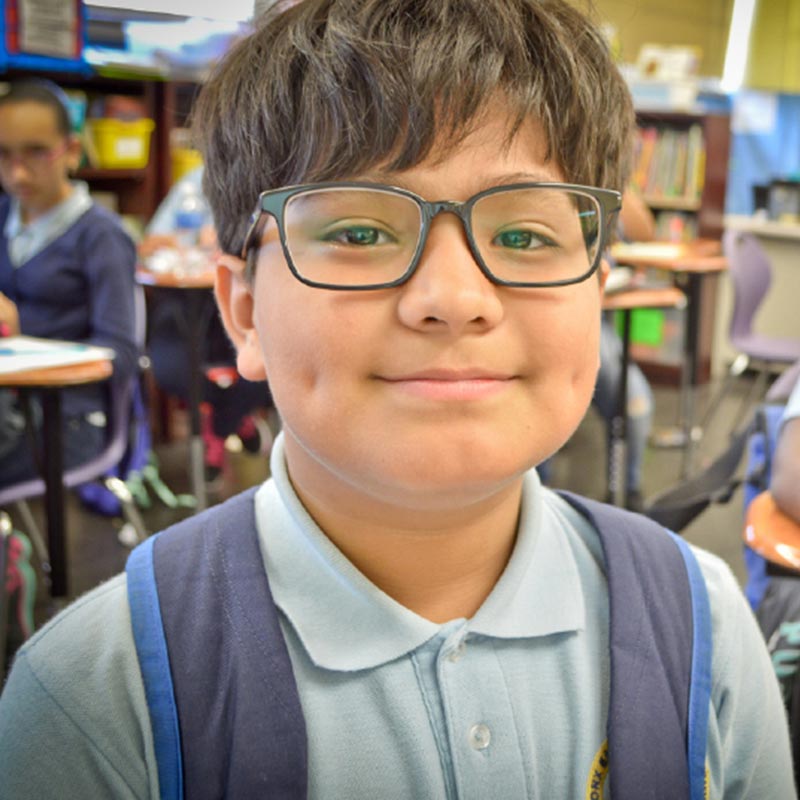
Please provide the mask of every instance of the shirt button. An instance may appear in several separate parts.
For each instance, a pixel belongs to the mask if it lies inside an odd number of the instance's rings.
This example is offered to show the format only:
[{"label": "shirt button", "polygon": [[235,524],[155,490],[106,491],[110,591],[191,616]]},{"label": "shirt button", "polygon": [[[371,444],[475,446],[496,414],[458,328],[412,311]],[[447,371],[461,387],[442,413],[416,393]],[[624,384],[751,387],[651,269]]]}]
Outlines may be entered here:
[{"label": "shirt button", "polygon": [[463,656],[466,649],[466,645],[463,641],[460,643],[448,653],[447,658],[448,662],[454,663],[458,662]]},{"label": "shirt button", "polygon": [[482,723],[472,726],[469,732],[469,741],[472,748],[479,751],[489,747],[491,738],[491,732],[488,726]]}]

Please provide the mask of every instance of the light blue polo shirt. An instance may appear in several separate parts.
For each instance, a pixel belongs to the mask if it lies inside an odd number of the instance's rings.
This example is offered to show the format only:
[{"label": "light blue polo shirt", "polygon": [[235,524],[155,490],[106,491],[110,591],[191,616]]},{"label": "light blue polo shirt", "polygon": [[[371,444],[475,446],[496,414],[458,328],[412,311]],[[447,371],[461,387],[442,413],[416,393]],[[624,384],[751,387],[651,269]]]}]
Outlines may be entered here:
[{"label": "light blue polo shirt", "polygon": [[[508,798],[540,796],[547,787],[551,797],[580,797],[596,754],[605,739],[608,676],[606,583],[596,537],[587,522],[553,494],[542,490],[534,470],[526,479],[518,538],[510,562],[490,596],[471,620],[455,619],[443,625],[432,623],[398,604],[364,577],[314,524],[292,490],[281,457],[273,460],[274,480],[258,490],[256,505],[272,593],[283,614],[282,620],[307,722],[312,798]],[[296,524],[291,526],[269,524],[277,505],[285,505]],[[578,680],[589,699],[583,705],[569,687]],[[362,768],[342,769],[355,755]],[[546,732],[542,730],[541,708],[548,708]],[[575,546],[584,552],[579,561],[572,552]],[[583,544],[580,531],[595,551]]]},{"label": "light blue polo shirt", "polygon": [[[570,799],[613,799],[613,775],[606,775],[603,757],[608,699],[607,590],[599,542],[592,528],[558,496],[541,486],[534,472],[525,478],[519,531],[512,558],[492,593],[472,619],[433,624],[394,602],[366,579],[317,528],[290,487],[279,436],[272,457],[273,477],[255,495],[260,542],[295,672],[309,734],[309,800]],[[79,599],[32,638],[20,652],[0,702],[0,796],[3,800],[158,799],[158,778],[148,712],[132,635],[125,578],[120,575]],[[728,568],[714,556],[696,550],[709,589],[714,637],[708,751],[711,799],[795,798],[784,714],[774,674],[758,628]]]}]

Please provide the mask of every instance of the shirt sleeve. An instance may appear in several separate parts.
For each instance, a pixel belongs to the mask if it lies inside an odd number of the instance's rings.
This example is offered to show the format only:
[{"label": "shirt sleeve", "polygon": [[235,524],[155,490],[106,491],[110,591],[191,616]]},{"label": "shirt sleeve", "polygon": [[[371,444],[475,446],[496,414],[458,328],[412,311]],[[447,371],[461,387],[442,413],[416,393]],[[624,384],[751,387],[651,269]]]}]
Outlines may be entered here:
[{"label": "shirt sleeve", "polygon": [[5,800],[62,800],[68,798],[139,800],[158,797],[157,771],[144,692],[132,638],[124,576],[119,576],[80,599],[41,630],[19,651],[0,699],[0,796]]},{"label": "shirt sleeve", "polygon": [[711,778],[710,797],[728,800],[749,800],[753,798],[796,798],[786,716],[778,684],[763,637],[754,616],[730,570],[724,562],[708,553],[695,550],[706,580],[712,612],[713,643],[711,716],[709,725],[708,762]]},{"label": "shirt sleeve", "polygon": [[800,417],[800,380],[799,378],[787,402],[783,417],[784,422],[790,419]]},{"label": "shirt sleeve", "polygon": [[136,250],[132,240],[116,220],[101,217],[88,234],[84,256],[89,285],[90,321],[90,336],[87,343],[112,348],[116,354],[114,365],[115,376],[128,376],[134,373],[139,353],[136,337],[135,304],[134,306]]}]

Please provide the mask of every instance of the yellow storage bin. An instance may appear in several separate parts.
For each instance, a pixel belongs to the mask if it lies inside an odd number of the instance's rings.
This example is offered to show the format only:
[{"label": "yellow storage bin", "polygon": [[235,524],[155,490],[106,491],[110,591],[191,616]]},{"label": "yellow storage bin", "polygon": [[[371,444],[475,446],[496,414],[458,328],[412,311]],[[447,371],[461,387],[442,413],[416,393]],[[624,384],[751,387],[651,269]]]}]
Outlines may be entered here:
[{"label": "yellow storage bin", "polygon": [[110,169],[121,168],[144,168],[149,161],[150,140],[155,124],[153,120],[145,118],[133,121],[127,121],[108,118],[86,120],[90,129],[95,148],[98,167]]}]

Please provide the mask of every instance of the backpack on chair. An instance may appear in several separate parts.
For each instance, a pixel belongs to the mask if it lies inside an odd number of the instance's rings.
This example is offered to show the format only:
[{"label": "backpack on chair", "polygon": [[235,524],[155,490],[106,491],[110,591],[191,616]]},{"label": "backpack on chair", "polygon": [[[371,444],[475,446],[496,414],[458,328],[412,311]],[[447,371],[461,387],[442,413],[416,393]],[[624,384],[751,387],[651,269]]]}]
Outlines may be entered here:
[{"label": "backpack on chair", "polygon": [[[728,502],[738,487],[743,484],[743,508],[745,515],[752,503],[769,488],[774,454],[785,408],[783,404],[765,402],[757,407],[749,423],[732,437],[729,446],[706,470],[657,496],[644,511],[646,515],[679,532],[711,504],[717,502]],[[764,635],[780,685],[789,723],[796,786],[800,787],[800,623],[800,572],[774,563],[757,544],[748,525],[746,530],[743,555],[747,574],[745,593]],[[737,477],[741,462],[746,457],[744,477]]]}]

